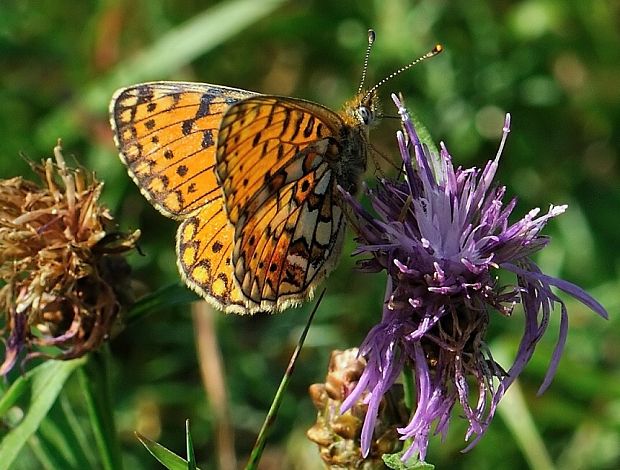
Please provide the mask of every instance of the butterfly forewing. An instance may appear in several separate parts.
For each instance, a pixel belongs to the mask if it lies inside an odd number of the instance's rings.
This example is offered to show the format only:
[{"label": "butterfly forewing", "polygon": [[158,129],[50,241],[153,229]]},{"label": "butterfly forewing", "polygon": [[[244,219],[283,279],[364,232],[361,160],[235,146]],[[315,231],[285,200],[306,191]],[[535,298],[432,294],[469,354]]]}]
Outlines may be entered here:
[{"label": "butterfly forewing", "polygon": [[176,82],[156,82],[129,87],[118,91],[113,99],[111,107],[111,121],[121,158],[127,167],[130,174],[143,193],[156,208],[169,217],[181,219],[222,195],[213,170],[218,131],[222,117],[231,104],[255,93],[242,90],[204,84]]},{"label": "butterfly forewing", "polygon": [[325,158],[330,142],[338,136],[343,125],[338,115],[318,105],[281,97],[259,96],[243,100],[230,108],[222,121],[218,146],[216,171],[224,192],[228,217],[235,226],[235,243],[232,254],[232,263],[236,280],[252,309],[280,310],[311,296],[315,285],[333,268],[340,250],[345,220],[334,199],[335,177],[332,167]]},{"label": "butterfly forewing", "polygon": [[303,168],[299,165],[295,174],[288,173],[283,169],[294,159],[302,161],[305,152],[311,152],[316,156],[318,151],[308,148],[337,134],[343,123],[338,115],[318,105],[300,100],[281,97],[258,96],[244,100],[229,108],[221,124],[221,133],[217,153],[217,173],[224,192],[230,222],[236,224],[240,214],[246,212],[252,212],[251,206],[276,194],[281,186],[287,182],[296,180],[313,170],[321,160],[307,160],[307,164],[313,166]]}]

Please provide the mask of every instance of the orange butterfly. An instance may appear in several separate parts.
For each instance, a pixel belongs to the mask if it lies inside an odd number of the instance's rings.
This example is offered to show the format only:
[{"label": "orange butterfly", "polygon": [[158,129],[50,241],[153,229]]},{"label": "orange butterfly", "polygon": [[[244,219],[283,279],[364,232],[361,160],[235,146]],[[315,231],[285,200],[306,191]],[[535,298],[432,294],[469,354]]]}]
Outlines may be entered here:
[{"label": "orange butterfly", "polygon": [[[110,106],[111,122],[121,159],[145,197],[165,216],[182,221],[177,233],[176,247],[179,270],[186,284],[220,310],[242,314],[262,311],[277,312],[311,297],[316,286],[335,266],[342,247],[345,224],[338,185],[355,194],[367,162],[369,126],[376,120],[375,87],[348,103],[340,114],[309,101],[279,96],[261,95],[243,90],[208,84],[177,82],[153,82],[127,87],[116,92]],[[369,34],[369,45],[375,36]]]}]

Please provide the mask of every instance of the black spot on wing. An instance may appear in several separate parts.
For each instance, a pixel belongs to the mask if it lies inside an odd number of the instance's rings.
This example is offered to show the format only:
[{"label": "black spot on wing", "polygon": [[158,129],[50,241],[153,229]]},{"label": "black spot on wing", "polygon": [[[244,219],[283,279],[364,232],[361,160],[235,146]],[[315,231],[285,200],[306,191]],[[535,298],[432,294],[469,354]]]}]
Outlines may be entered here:
[{"label": "black spot on wing", "polygon": [[291,141],[295,140],[301,128],[304,118],[304,114],[300,112],[298,113],[299,115],[295,123],[293,133],[290,138]]},{"label": "black spot on wing", "polygon": [[210,109],[211,97],[207,95],[203,95],[200,100],[200,104],[198,110],[196,114],[196,119],[198,119],[206,116],[210,113]]},{"label": "black spot on wing", "polygon": [[137,104],[145,104],[153,101],[154,97],[154,91],[152,87],[148,85],[144,84],[136,87],[137,95]]},{"label": "black spot on wing", "polygon": [[285,114],[284,119],[282,123],[282,126],[280,134],[280,139],[288,130],[288,128],[290,124],[291,115],[291,111],[287,108],[283,108],[284,114]]},{"label": "black spot on wing", "polygon": [[202,142],[201,144],[203,148],[212,147],[215,143],[213,138],[213,134],[212,129],[208,129],[203,131],[203,137]]},{"label": "black spot on wing", "polygon": [[260,141],[261,137],[261,133],[260,131],[256,133],[253,139],[252,144],[253,146],[257,146]]},{"label": "black spot on wing", "polygon": [[310,115],[305,128],[303,132],[304,137],[308,138],[311,136],[314,129],[315,120],[314,116]]}]

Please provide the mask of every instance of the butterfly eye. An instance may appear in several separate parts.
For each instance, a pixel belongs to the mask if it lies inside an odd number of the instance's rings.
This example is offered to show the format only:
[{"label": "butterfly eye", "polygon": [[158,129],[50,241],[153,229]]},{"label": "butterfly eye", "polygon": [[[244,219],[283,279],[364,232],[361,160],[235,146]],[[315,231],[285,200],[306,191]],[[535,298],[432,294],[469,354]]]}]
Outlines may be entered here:
[{"label": "butterfly eye", "polygon": [[359,119],[361,123],[367,126],[370,125],[373,119],[373,114],[371,110],[367,107],[365,106],[360,106],[357,110],[357,114]]}]

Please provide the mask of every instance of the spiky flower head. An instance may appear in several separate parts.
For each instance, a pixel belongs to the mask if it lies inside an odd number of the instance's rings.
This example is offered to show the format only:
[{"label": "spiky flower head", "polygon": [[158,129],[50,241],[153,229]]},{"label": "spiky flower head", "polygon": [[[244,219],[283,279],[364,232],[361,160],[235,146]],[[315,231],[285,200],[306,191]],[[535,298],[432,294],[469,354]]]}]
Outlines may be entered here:
[{"label": "spiky flower head", "polygon": [[5,357],[0,369],[0,375],[5,375],[12,369],[21,353],[26,350],[29,357],[45,354],[62,360],[78,357],[98,347],[111,333],[116,324],[121,304],[130,302],[129,277],[130,269],[121,254],[134,248],[140,231],[129,234],[113,231],[112,216],[98,201],[103,186],[92,175],[81,169],[71,170],[66,167],[60,146],[54,149],[55,165],[50,158],[41,165],[31,165],[42,181],[40,185],[19,177],[0,181],[0,278],[3,284],[0,290],[0,326],[5,344]]},{"label": "spiky flower head", "polygon": [[[373,255],[360,263],[363,269],[370,272],[387,271],[388,281],[382,319],[368,334],[359,351],[368,362],[359,382],[343,404],[342,411],[348,410],[363,394],[368,407],[361,436],[363,452],[367,454],[377,421],[377,411],[382,398],[405,368],[410,368],[415,378],[416,406],[408,425],[398,429],[402,439],[411,439],[412,443],[403,456],[404,460],[417,454],[424,460],[432,425],[435,433],[445,436],[453,407],[458,404],[469,423],[466,440],[475,435],[468,449],[476,443],[486,430],[503,395],[528,362],[547,327],[554,307],[560,306],[560,333],[546,376],[540,389],[540,394],[549,386],[556,369],[567,337],[568,319],[565,303],[551,290],[556,287],[575,298],[606,319],[606,310],[582,289],[568,282],[544,274],[530,257],[547,245],[550,239],[539,234],[547,222],[565,211],[567,206],[551,206],[545,215],[536,208],[512,224],[509,219],[517,201],[504,202],[505,187],[492,184],[510,127],[510,115],[506,116],[500,147],[495,158],[482,169],[453,167],[451,157],[443,143],[438,154],[420,141],[409,115],[399,98],[392,95],[402,119],[403,131],[396,133],[405,175],[404,181],[383,179],[369,195],[377,217],[370,214],[354,199],[344,194],[351,206],[359,243],[358,252]],[[497,314],[510,316],[518,303],[525,316],[525,327],[514,363],[506,372],[494,360],[485,342],[485,335],[490,319]],[[515,281],[503,286],[498,279],[499,271],[506,271]]]}]

